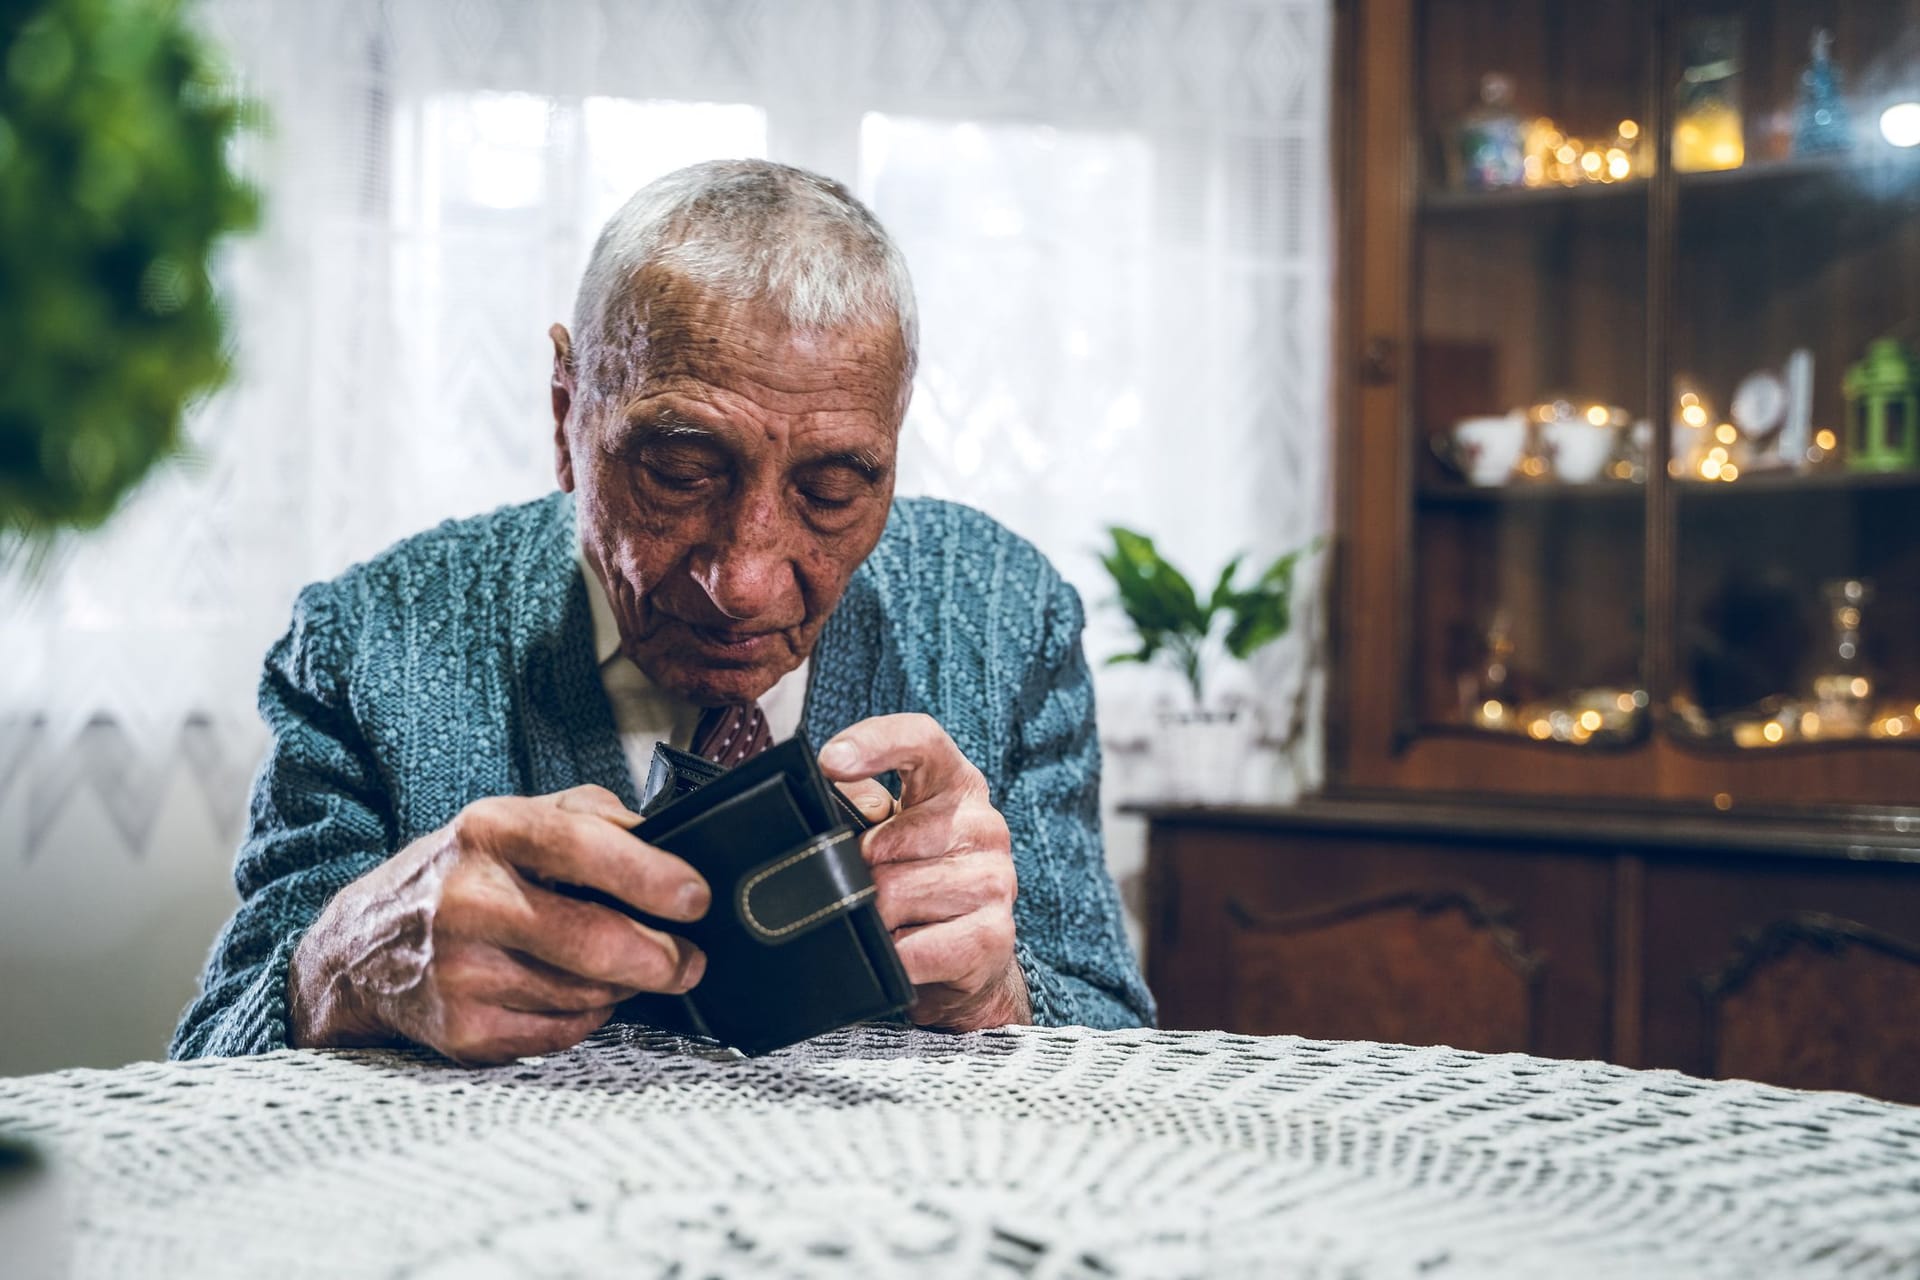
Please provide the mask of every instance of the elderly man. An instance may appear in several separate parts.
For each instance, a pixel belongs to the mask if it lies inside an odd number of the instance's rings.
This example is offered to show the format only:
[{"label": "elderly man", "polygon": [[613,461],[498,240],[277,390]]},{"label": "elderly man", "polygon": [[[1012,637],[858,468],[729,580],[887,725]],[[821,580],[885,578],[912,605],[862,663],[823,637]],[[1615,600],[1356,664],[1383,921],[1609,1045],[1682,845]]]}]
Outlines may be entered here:
[{"label": "elderly man", "polygon": [[[638,192],[601,233],[577,296],[573,334],[555,324],[551,391],[558,494],[425,532],[299,596],[290,629],[268,654],[259,697],[274,743],[254,786],[249,831],[236,863],[241,905],[219,939],[172,1047],[176,1057],[411,1041],[471,1063],[565,1049],[604,1024],[637,992],[685,992],[700,982],[705,959],[689,941],[554,885],[587,886],[665,922],[699,920],[711,891],[687,862],[635,840],[636,780],[660,740],[732,762],[801,728],[818,744],[821,769],[877,820],[861,845],[925,1026],[961,1030],[1024,1022],[1132,1026],[1152,1019],[1097,834],[1098,751],[1078,598],[1036,550],[960,505],[892,498],[898,438],[916,363],[916,311],[904,260],[869,212],[836,183],[770,162],[711,162],[674,173]],[[898,804],[875,778],[898,775]]]}]

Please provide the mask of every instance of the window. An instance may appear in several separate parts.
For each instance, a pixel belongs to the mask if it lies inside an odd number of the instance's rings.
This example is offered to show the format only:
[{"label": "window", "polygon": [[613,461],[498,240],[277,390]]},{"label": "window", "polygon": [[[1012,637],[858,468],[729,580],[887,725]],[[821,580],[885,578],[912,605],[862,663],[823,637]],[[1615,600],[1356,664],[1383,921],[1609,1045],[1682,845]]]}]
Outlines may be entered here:
[{"label": "window", "polygon": [[1087,511],[1144,510],[1149,476],[1139,465],[1154,351],[1154,153],[1147,139],[1136,133],[1063,129],[1037,124],[964,122],[869,113],[861,123],[861,194],[900,242],[913,268],[923,324],[921,372],[902,450],[901,489],[963,500],[985,509],[1057,554],[1064,570],[1077,577],[1086,571]]}]

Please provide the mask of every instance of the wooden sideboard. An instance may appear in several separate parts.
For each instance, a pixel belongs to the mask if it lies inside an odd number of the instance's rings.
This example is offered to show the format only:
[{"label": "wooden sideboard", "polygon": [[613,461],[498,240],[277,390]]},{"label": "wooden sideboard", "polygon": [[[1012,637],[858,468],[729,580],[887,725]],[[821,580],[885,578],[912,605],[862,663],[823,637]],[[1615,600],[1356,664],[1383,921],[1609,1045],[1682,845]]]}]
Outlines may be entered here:
[{"label": "wooden sideboard", "polygon": [[1147,973],[1168,1028],[1367,1039],[1602,1060],[1808,1088],[1838,1088],[1920,1104],[1920,816],[1815,824],[1790,816],[1611,809],[1572,803],[1531,807],[1345,797],[1281,809],[1149,808]]}]

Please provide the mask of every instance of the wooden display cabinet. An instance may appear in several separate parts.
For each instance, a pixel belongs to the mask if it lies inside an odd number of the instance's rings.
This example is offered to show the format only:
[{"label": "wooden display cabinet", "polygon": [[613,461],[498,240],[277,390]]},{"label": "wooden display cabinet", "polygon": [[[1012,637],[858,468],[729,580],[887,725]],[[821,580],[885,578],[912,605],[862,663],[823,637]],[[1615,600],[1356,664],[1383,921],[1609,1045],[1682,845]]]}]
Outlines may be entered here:
[{"label": "wooden display cabinet", "polygon": [[[1919,1097],[1920,929],[1920,569],[1920,467],[1862,470],[1849,452],[1846,374],[1883,337],[1920,348],[1920,152],[1879,123],[1888,106],[1920,99],[1920,0],[1610,0],[1350,0],[1338,5],[1337,101],[1342,239],[1336,430],[1338,584],[1328,792],[1297,811],[1155,814],[1150,846],[1152,975],[1169,1023],[1520,1048]],[[1810,73],[1819,30],[1829,62]]]},{"label": "wooden display cabinet", "polygon": [[[1920,346],[1920,148],[1899,150],[1879,137],[1876,108],[1905,91],[1920,101],[1920,7],[1886,0],[1789,0],[1743,5],[1498,3],[1494,0],[1366,0],[1345,6],[1343,361],[1340,433],[1340,781],[1347,786],[1711,801],[1734,805],[1786,796],[1806,804],[1883,805],[1920,798],[1920,471],[1855,472],[1839,448],[1816,464],[1780,462],[1781,417],[1764,437],[1738,433],[1731,457],[1754,460],[1735,481],[1707,480],[1691,462],[1682,413],[1700,413],[1707,434],[1735,419],[1736,392],[1757,373],[1784,387],[1796,351],[1805,353],[1804,431],[1844,436],[1843,372],[1883,335]],[[1547,117],[1597,151],[1628,121],[1641,141],[1625,180],[1462,190],[1442,162],[1485,74],[1506,73],[1521,118]],[[1482,486],[1449,472],[1433,452],[1461,420],[1556,401],[1625,418],[1613,467],[1582,483],[1554,477],[1551,439],[1530,424],[1526,461],[1545,470]],[[1728,171],[1675,173],[1668,155],[1690,29],[1736,16],[1745,163]],[[1787,131],[1813,31],[1827,28],[1854,118],[1849,150],[1796,157]],[[1856,726],[1802,724],[1825,664],[1871,682]],[[1867,585],[1857,661],[1839,664],[1824,589],[1851,580]],[[1607,712],[1605,729],[1583,739],[1577,722],[1590,703]],[[1499,632],[1507,649],[1505,687],[1486,678]],[[1495,733],[1481,711],[1493,702],[1507,709]],[[1770,715],[1781,720],[1779,741],[1762,736]]]}]

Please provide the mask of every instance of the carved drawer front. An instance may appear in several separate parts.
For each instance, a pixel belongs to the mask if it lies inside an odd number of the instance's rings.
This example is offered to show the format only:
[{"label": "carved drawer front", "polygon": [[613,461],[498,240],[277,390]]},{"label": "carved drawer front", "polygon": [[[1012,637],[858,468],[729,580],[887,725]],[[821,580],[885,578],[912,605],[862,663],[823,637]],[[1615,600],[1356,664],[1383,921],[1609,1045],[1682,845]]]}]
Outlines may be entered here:
[{"label": "carved drawer front", "polygon": [[1920,1101],[1915,1064],[1920,1062],[1920,946],[1836,916],[1804,912],[1785,917],[1744,939],[1726,965],[1701,983],[1708,1010],[1714,1075],[1763,1080],[1799,1088],[1853,1090],[1907,1102]]},{"label": "carved drawer front", "polygon": [[1273,914],[1231,899],[1228,904],[1232,1026],[1246,1033],[1447,1045],[1488,1052],[1527,1051],[1534,1041],[1536,993],[1542,958],[1528,954],[1500,911],[1466,889],[1406,889],[1294,915]]}]

